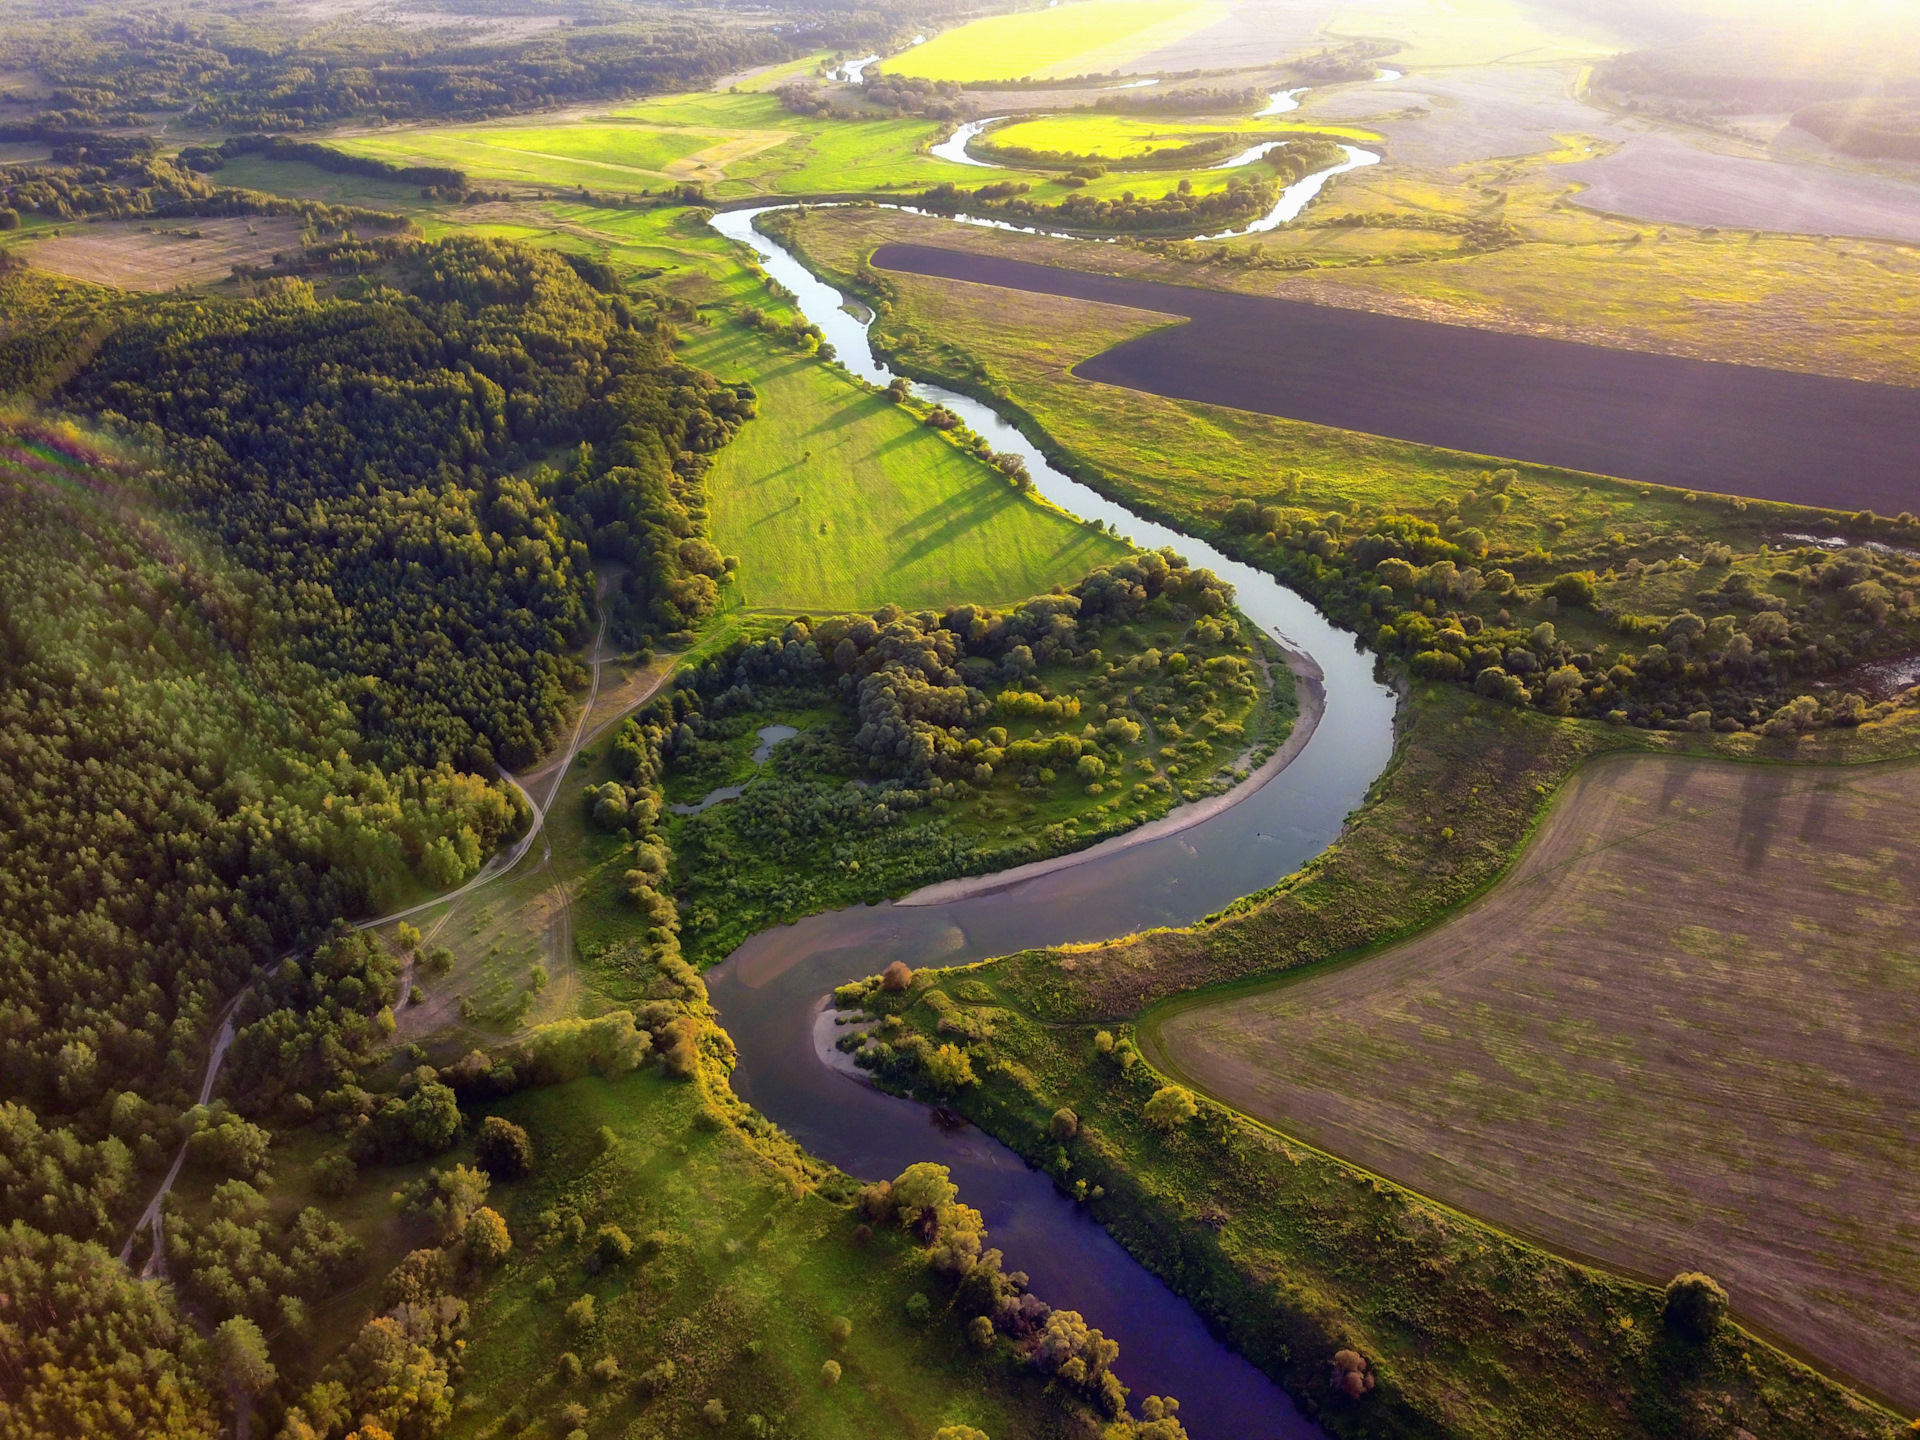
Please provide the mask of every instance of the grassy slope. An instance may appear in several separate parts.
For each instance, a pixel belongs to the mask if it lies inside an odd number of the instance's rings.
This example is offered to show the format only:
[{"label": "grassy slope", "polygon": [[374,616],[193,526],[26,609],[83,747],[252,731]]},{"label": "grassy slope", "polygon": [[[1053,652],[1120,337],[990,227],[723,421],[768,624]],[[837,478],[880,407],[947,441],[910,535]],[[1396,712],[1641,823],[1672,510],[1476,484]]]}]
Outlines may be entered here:
[{"label": "grassy slope", "polygon": [[[1006,1351],[984,1358],[966,1345],[960,1326],[935,1309],[930,1320],[916,1323],[904,1313],[907,1298],[920,1291],[941,1305],[948,1287],[933,1280],[922,1251],[891,1231],[860,1247],[850,1210],[792,1185],[732,1130],[703,1128],[698,1090],[649,1070],[613,1084],[595,1079],[523,1093],[494,1108],[538,1136],[541,1166],[532,1178],[492,1192],[517,1239],[515,1254],[475,1304],[457,1436],[493,1435],[514,1411],[564,1434],[559,1412],[570,1402],[587,1406],[590,1436],[692,1434],[705,1429],[701,1409],[717,1397],[730,1415],[724,1433],[745,1434],[752,1414],[774,1423],[770,1434],[845,1439],[882,1434],[928,1435],[944,1424],[970,1424],[1001,1440],[1052,1435],[1053,1412]],[[590,1275],[582,1265],[598,1225],[618,1224],[642,1247],[628,1264]],[[538,1246],[537,1216],[550,1207],[569,1209],[585,1222],[587,1240]],[[564,1350],[588,1365],[612,1355],[626,1377],[614,1385],[563,1379],[555,1364]],[[661,1360],[672,1360],[676,1376],[663,1395],[642,1401],[630,1380]],[[585,1293],[596,1299],[596,1324],[580,1332],[563,1322],[566,1306]],[[836,1316],[853,1320],[852,1339],[836,1347],[827,1329]],[[821,1384],[821,1366],[831,1358],[845,1368],[836,1388]],[[657,1256],[643,1260],[644,1240],[657,1230],[667,1237]],[[551,1299],[540,1299],[534,1285],[544,1277],[555,1284]]]},{"label": "grassy slope", "polygon": [[709,483],[713,499],[712,530],[716,544],[742,561],[734,583],[738,601],[747,608],[826,611],[877,607],[890,601],[911,609],[965,602],[1005,603],[1072,581],[1126,553],[1122,543],[1016,492],[1002,476],[948,442],[884,396],[864,391],[817,360],[784,349],[742,327],[725,324],[698,336],[682,351],[686,359],[726,379],[750,379],[760,394],[760,415],[719,457]]},{"label": "grassy slope", "polygon": [[1114,68],[1219,19],[1221,7],[1188,0],[1080,0],[1072,4],[973,21],[889,58],[880,68],[893,74],[963,82],[1092,74]]}]

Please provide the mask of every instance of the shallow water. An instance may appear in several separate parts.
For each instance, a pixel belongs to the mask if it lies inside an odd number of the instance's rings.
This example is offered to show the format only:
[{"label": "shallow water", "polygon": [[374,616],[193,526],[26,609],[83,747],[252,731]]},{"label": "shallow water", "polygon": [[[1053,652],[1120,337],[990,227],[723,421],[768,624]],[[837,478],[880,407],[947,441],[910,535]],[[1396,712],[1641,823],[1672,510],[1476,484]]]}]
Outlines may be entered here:
[{"label": "shallow water", "polygon": [[[685,816],[697,815],[714,806],[739,797],[746,790],[746,782],[715,788],[695,804],[674,804],[669,807],[673,814]],[[798,735],[798,730],[788,725],[776,724],[760,728],[757,732],[759,742],[752,756],[752,762],[756,767],[764,764],[775,746]]]},{"label": "shallow water", "polygon": [[936,158],[959,164],[981,168],[1005,168],[994,163],[976,158],[967,153],[966,147],[971,140],[981,133],[989,126],[1006,117],[994,117],[964,123],[946,140],[931,147],[929,153]]},{"label": "shallow water", "polygon": [[[1137,1394],[1173,1393],[1194,1440],[1285,1440],[1322,1434],[1262,1372],[1209,1334],[1200,1318],[1039,1172],[975,1129],[946,1133],[929,1124],[927,1108],[880,1092],[822,1062],[813,1032],[822,999],[835,985],[876,972],[897,957],[913,965],[958,963],[1040,945],[1116,936],[1155,926],[1188,924],[1284,876],[1329,845],[1391,755],[1394,696],[1374,678],[1371,659],[1297,594],[1204,543],[1134,514],[1053,468],[1024,436],[984,404],[941,387],[915,383],[914,393],[952,409],[995,448],[1023,456],[1042,496],[1079,516],[1105,522],[1143,547],[1171,546],[1235,584],[1240,610],[1267,633],[1316,660],[1325,676],[1325,714],[1301,754],[1262,790],[1193,828],[998,890],[942,904],[856,906],[755,935],[706,976],[710,994],[741,1055],[734,1088],[816,1154],[860,1177],[888,1176],[921,1159],[948,1164],[966,1202],[982,1209],[995,1243],[1050,1304],[1078,1310],[1123,1346],[1116,1370]],[[756,210],[716,215],[715,229],[753,249],[771,276],[789,288],[853,374],[879,385],[893,377],[873,356],[864,324],[843,307],[843,297],[752,225]]]}]

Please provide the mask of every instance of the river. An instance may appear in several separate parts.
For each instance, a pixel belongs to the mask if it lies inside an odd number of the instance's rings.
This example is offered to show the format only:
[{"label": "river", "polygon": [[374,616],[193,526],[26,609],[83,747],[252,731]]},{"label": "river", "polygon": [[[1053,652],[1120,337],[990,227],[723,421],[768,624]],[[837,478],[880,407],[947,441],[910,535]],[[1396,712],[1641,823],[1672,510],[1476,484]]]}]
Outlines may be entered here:
[{"label": "river", "polygon": [[[896,958],[914,965],[953,964],[1043,945],[1108,938],[1155,926],[1189,924],[1285,876],[1330,844],[1390,757],[1395,700],[1354,640],[1271,577],[1192,538],[1130,512],[1054,468],[1022,434],[985,404],[937,386],[914,383],[915,394],[953,410],[998,451],[1020,454],[1044,498],[1083,518],[1105,521],[1143,548],[1170,546],[1234,584],[1241,612],[1290,650],[1311,657],[1323,675],[1324,707],[1318,726],[1293,762],[1243,801],[1190,828],[1129,848],[1103,850],[1083,863],[944,903],[901,902],[825,913],[753,937],[707,975],[708,990],[741,1054],[734,1088],[812,1152],[857,1176],[886,1177],[921,1159],[949,1165],[964,1200],[983,1211],[994,1243],[1050,1305],[1078,1310],[1122,1346],[1116,1371],[1137,1394],[1175,1394],[1193,1440],[1289,1440],[1323,1434],[1269,1378],[1209,1333],[1197,1315],[1041,1174],[976,1129],[945,1132],[930,1124],[926,1107],[887,1095],[827,1064],[815,1039],[825,998],[835,985],[876,972]],[[719,213],[712,222],[719,232],[751,248],[856,376],[882,386],[892,379],[843,297],[752,224],[764,209]]]}]

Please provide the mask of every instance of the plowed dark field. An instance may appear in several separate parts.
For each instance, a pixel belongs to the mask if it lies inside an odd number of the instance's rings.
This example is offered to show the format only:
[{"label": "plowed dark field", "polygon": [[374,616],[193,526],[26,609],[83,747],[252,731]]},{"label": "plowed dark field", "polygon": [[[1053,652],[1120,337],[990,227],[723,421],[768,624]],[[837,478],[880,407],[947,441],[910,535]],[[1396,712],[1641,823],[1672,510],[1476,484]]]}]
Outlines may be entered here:
[{"label": "plowed dark field", "polygon": [[927,246],[889,243],[872,256],[878,268],[1168,313],[1190,321],[1147,334],[1079,364],[1073,373],[1094,381],[1423,444],[1703,491],[1886,514],[1920,509],[1920,389],[1603,347],[1276,299],[1146,282]]}]

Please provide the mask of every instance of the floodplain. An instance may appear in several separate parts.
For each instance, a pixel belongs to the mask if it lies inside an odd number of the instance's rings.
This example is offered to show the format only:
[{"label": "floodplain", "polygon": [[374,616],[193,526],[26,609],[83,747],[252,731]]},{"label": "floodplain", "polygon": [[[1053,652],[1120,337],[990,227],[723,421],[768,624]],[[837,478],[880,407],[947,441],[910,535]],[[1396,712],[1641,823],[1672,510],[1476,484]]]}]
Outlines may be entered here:
[{"label": "floodplain", "polygon": [[1595,760],[1566,786],[1514,870],[1478,902],[1406,944],[1237,993],[1172,1001],[1142,1019],[1143,1048],[1164,1069],[1283,1130],[1557,1248],[1653,1278],[1705,1268],[1727,1285],[1742,1313],[1885,1395],[1920,1402],[1920,1191],[1909,1159],[1915,1119],[1909,1078],[1920,1063],[1920,977],[1911,943],[1911,908],[1920,885],[1920,769],[1909,763],[1848,767],[1738,765],[1636,755]]}]

